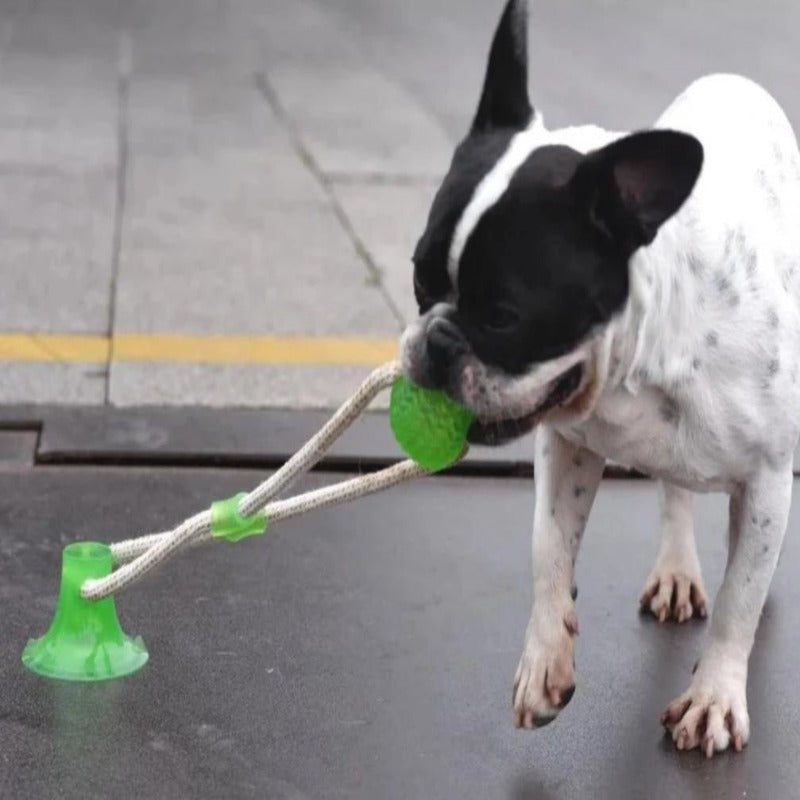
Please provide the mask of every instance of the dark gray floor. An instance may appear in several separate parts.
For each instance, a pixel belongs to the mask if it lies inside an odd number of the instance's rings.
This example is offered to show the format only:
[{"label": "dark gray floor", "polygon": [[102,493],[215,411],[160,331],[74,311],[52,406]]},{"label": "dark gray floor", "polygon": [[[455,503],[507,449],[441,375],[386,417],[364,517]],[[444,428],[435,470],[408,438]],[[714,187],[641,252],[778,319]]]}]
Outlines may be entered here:
[{"label": "dark gray floor", "polygon": [[[578,691],[561,718],[542,732],[521,733],[511,729],[510,689],[528,606],[528,530],[533,501],[529,480],[437,477],[278,526],[268,537],[188,552],[119,598],[118,605],[127,632],[143,634],[151,652],[151,663],[136,677],[99,685],[60,684],[25,673],[18,658],[27,637],[42,633],[51,617],[62,545],[79,537],[112,540],[163,525],[260,480],[262,473],[238,471],[24,466],[9,461],[0,476],[0,798],[482,798],[794,798],[800,781],[800,689],[796,681],[799,517],[794,513],[787,546],[763,621],[751,667],[750,700],[754,739],[744,754],[705,761],[696,753],[678,755],[662,737],[657,718],[665,703],[684,687],[704,636],[704,624],[662,628],[637,614],[636,598],[656,548],[654,487],[644,481],[607,481],[602,487],[579,566]],[[697,503],[701,556],[711,592],[717,589],[724,557],[724,502],[711,496]]]},{"label": "dark gray floor", "polygon": [[[215,409],[198,407],[174,408],[154,407],[138,408],[47,406],[5,406],[0,415],[0,462],[4,461],[4,451],[28,447],[27,459],[46,464],[93,464],[179,466],[187,465],[263,468],[283,463],[329,419],[330,412],[281,409]],[[332,447],[322,463],[324,467],[357,470],[393,462],[401,455],[383,412],[366,413]],[[472,446],[465,459],[453,468],[456,473],[531,476],[533,471],[533,433],[501,448]],[[631,475],[628,469],[610,465],[607,471],[613,475]],[[800,447],[795,454],[795,472],[800,475]]]}]

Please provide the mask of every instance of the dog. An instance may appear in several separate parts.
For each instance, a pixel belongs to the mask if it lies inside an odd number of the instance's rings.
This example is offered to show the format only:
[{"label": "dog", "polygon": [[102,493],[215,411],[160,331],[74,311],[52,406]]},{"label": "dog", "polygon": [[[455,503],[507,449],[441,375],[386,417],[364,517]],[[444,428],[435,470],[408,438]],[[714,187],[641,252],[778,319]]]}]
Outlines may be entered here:
[{"label": "dog", "polygon": [[774,99],[754,82],[734,75],[711,75],[695,81],[669,106],[652,129],[628,134],[587,126],[548,130],[528,97],[526,1],[508,0],[492,42],[482,93],[470,130],[458,147],[430,208],[427,224],[414,253],[414,288],[421,315],[404,332],[401,343],[404,373],[417,384],[443,390],[476,414],[469,441],[499,445],[536,427],[532,610],[512,691],[515,726],[529,729],[550,723],[571,698],[576,684],[572,642],[578,630],[573,588],[574,566],[590,509],[607,459],[658,479],[662,527],[659,553],[640,602],[662,622],[706,615],[707,599],[693,535],[692,492],[724,491],[730,498],[728,563],[710,623],[710,636],[687,690],[668,706],[661,719],[679,751],[700,748],[709,757],[728,748],[742,750],[750,736],[746,688],[749,653],[788,522],[800,408],[800,155],[790,123]]}]

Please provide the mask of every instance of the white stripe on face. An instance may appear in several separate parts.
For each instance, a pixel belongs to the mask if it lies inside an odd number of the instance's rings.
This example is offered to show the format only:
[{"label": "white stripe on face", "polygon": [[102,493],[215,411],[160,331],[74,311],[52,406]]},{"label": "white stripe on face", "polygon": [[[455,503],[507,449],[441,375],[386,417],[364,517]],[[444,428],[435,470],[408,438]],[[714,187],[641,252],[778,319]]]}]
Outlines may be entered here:
[{"label": "white stripe on face", "polygon": [[483,215],[499,200],[507,189],[515,173],[535,148],[545,143],[543,135],[545,131],[540,115],[535,115],[528,128],[514,135],[505,152],[492,168],[481,180],[476,187],[455,228],[448,255],[448,273],[453,287],[457,290],[457,283],[459,263],[469,237],[478,224]]}]

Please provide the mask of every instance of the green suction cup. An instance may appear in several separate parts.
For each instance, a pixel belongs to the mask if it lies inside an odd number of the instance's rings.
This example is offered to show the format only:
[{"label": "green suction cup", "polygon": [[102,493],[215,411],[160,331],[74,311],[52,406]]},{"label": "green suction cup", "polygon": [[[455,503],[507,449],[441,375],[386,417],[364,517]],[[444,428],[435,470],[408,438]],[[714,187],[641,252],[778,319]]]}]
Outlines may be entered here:
[{"label": "green suction cup", "polygon": [[438,471],[449,466],[461,456],[467,443],[467,434],[474,417],[472,412],[454,402],[442,391],[424,389],[401,377],[393,385],[391,391],[389,417],[391,428],[399,445],[416,462],[430,472]]},{"label": "green suction cup", "polygon": [[48,631],[40,638],[29,641],[22,655],[22,661],[27,668],[42,676],[73,681],[96,681],[125,676],[141,668],[148,661],[148,653],[141,637],[130,638],[122,632],[117,616],[113,596],[97,601],[87,601],[80,597],[80,587],[86,579],[103,577],[111,573],[113,562],[111,551],[107,545],[93,542],[79,542],[68,545],[63,551],[61,586],[54,619]]}]

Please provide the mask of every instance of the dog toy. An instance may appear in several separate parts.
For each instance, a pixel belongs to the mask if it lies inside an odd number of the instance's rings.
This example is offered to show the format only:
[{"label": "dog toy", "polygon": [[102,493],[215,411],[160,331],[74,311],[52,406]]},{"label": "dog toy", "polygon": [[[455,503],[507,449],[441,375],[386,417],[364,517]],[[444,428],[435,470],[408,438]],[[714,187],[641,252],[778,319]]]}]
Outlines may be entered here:
[{"label": "dog toy", "polygon": [[[170,531],[150,534],[109,545],[92,542],[75,542],[63,550],[61,584],[55,614],[50,627],[42,637],[29,641],[21,657],[26,667],[40,675],[67,680],[92,681],[124,676],[144,666],[149,655],[142,639],[125,636],[117,618],[113,595],[136,581],[184,547],[215,539],[231,542],[266,532],[268,525],[313,510],[344,502],[450,466],[466,454],[466,436],[473,415],[440,392],[425,390],[406,381],[396,361],[377,368],[327,422],[298,452],[254,490],[212,503],[209,509],[194,515]],[[390,425],[400,446],[411,457],[381,470],[283,499],[274,499],[300,476],[314,466],[380,391],[391,386]]]},{"label": "dog toy", "polygon": [[467,432],[475,416],[467,409],[455,403],[444,392],[423,389],[400,377],[393,385],[391,390],[389,416],[390,425],[396,440],[405,453],[418,464],[432,472],[445,468],[457,460],[466,446]]}]

